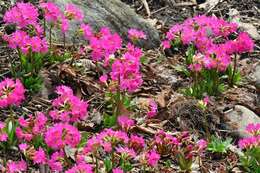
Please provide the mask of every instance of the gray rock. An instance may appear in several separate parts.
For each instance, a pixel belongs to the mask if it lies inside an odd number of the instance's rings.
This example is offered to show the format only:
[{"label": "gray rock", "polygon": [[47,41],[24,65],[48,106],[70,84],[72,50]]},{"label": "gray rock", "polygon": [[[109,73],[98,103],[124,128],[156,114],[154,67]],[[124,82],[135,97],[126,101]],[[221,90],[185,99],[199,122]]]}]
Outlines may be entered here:
[{"label": "gray rock", "polygon": [[[56,3],[63,9],[67,3],[73,3],[78,6],[83,10],[85,15],[84,22],[89,24],[96,30],[104,26],[108,27],[113,31],[119,33],[126,42],[127,40],[127,33],[128,29],[133,28],[141,30],[145,32],[147,36],[147,40],[141,41],[137,44],[142,47],[148,49],[158,47],[160,44],[160,40],[158,32],[155,28],[144,19],[136,14],[130,7],[119,0],[80,0],[82,1],[74,0],[52,0]],[[74,37],[76,31],[77,31],[79,23],[72,22],[71,25],[67,41],[72,42],[73,39],[76,43],[82,41],[78,38]],[[57,39],[61,42],[62,38],[61,34],[56,33]]]},{"label": "gray rock", "polygon": [[260,64],[256,66],[254,74],[254,78],[257,80],[255,80],[255,84],[258,94],[260,94]]},{"label": "gray rock", "polygon": [[253,112],[247,108],[243,106],[240,105],[236,105],[233,110],[225,114],[225,117],[227,121],[226,124],[230,130],[232,130],[240,137],[247,137],[248,135],[245,131],[246,126],[250,123],[260,123],[260,117],[258,116]]}]

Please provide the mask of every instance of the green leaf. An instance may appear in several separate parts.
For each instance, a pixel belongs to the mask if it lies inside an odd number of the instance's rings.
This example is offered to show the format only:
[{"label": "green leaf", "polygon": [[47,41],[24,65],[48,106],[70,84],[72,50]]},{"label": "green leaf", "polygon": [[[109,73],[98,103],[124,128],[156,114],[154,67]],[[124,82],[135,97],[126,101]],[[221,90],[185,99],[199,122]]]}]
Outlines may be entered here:
[{"label": "green leaf", "polygon": [[104,125],[107,129],[108,128],[115,126],[117,121],[117,117],[114,115],[110,116],[112,115],[109,115],[105,114],[104,117]]},{"label": "green leaf", "polygon": [[109,172],[113,169],[113,165],[111,160],[108,156],[107,158],[105,158],[104,162],[106,171]]}]

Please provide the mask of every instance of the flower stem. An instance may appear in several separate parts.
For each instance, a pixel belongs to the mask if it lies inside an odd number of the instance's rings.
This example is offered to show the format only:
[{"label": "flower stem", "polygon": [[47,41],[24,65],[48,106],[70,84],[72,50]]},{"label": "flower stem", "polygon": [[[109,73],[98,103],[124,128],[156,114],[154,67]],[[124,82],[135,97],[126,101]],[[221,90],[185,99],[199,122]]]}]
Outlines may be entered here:
[{"label": "flower stem", "polygon": [[232,86],[234,85],[234,79],[237,69],[237,54],[235,54],[234,61],[233,71],[231,79],[230,83],[231,81],[230,86]]}]

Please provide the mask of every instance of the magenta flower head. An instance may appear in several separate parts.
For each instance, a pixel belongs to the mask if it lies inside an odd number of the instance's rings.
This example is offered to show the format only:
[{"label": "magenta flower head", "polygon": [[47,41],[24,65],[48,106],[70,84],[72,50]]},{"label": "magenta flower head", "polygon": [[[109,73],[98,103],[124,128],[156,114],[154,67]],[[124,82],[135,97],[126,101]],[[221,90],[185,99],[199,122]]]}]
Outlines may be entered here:
[{"label": "magenta flower head", "polygon": [[250,123],[252,124],[248,124],[246,128],[246,131],[250,134],[254,136],[260,135],[260,123],[255,123],[257,124]]},{"label": "magenta flower head", "polygon": [[84,163],[79,163],[74,166],[70,169],[64,172],[67,173],[93,173],[93,171],[92,166],[83,162]]},{"label": "magenta flower head", "polygon": [[53,149],[61,149],[65,147],[67,145],[71,147],[76,147],[79,143],[81,139],[81,137],[80,133],[77,128],[68,124],[64,124],[60,123],[58,124],[56,124],[48,129],[45,135],[45,141],[47,145]]},{"label": "magenta flower head", "polygon": [[124,173],[124,171],[120,168],[115,168],[111,171],[114,173]]},{"label": "magenta flower head", "polygon": [[0,121],[0,142],[8,141],[7,140],[8,136],[4,130],[5,125],[6,124]]},{"label": "magenta flower head", "polygon": [[154,118],[152,117],[156,116],[158,107],[156,102],[155,101],[151,99],[149,102],[149,111],[147,113],[147,117],[150,118]]},{"label": "magenta flower head", "polygon": [[67,19],[71,20],[75,20],[82,21],[84,19],[84,15],[82,11],[83,10],[81,10],[75,5],[71,3],[70,3],[66,5],[65,10],[65,15]]},{"label": "magenta flower head", "polygon": [[136,157],[136,154],[134,150],[126,147],[118,147],[117,149],[116,147],[116,152],[121,155],[121,157],[125,160],[131,159],[132,157],[132,159]]},{"label": "magenta flower head", "polygon": [[59,86],[58,88],[57,86],[56,93],[60,96],[52,101],[52,105],[54,109],[49,112],[50,116],[55,120],[59,120],[63,122],[76,122],[80,120],[82,120],[87,117],[87,113],[88,103],[79,99],[79,98],[73,95],[73,92],[71,88],[66,86]]},{"label": "magenta flower head", "polygon": [[147,162],[148,165],[152,167],[155,167],[157,165],[160,158],[160,155],[154,150],[151,151],[146,153],[145,158]]},{"label": "magenta flower head", "polygon": [[93,34],[91,26],[87,24],[81,24],[80,29],[81,33],[82,32],[85,39],[88,40],[93,36]]},{"label": "magenta flower head", "polygon": [[37,24],[38,16],[39,15],[38,12],[37,8],[30,3],[20,3],[22,2],[18,3],[8,11],[5,13],[4,18],[4,22],[6,22],[8,24],[15,24],[19,27],[23,28],[29,25],[33,25]]},{"label": "magenta flower head", "polygon": [[134,120],[130,119],[129,117],[125,115],[120,115],[122,116],[119,116],[117,120],[119,125],[123,130],[127,131],[133,126],[134,126],[135,123]]},{"label": "magenta flower head", "polygon": [[140,39],[146,39],[146,36],[143,31],[140,31],[136,29],[129,29],[128,32],[128,38],[133,41],[136,41]]},{"label": "magenta flower head", "polygon": [[200,139],[197,143],[199,153],[200,152],[204,151],[206,149],[208,144],[206,140],[201,139],[201,141]]},{"label": "magenta flower head", "polygon": [[45,151],[41,148],[40,148],[36,151],[35,152],[33,158],[33,162],[36,164],[45,164],[46,162],[46,156]]},{"label": "magenta flower head", "polygon": [[235,47],[233,47],[236,52],[241,53],[248,52],[252,52],[254,48],[254,43],[252,39],[250,38],[249,34],[245,32],[241,32],[238,37],[235,41],[235,44],[233,46]]},{"label": "magenta flower head", "polygon": [[21,103],[25,98],[24,94],[25,92],[24,86],[22,84],[19,79],[14,80],[7,78],[1,82],[0,83],[0,108],[5,108],[12,105],[16,105],[17,106],[21,104]]},{"label": "magenta flower head", "polygon": [[61,12],[58,6],[55,4],[51,2],[42,2],[44,3],[40,3],[40,7],[43,9],[44,13],[45,20],[49,22],[54,23],[58,21],[61,16],[62,13]]},{"label": "magenta flower head", "polygon": [[18,173],[23,172],[27,170],[27,165],[25,161],[23,160],[19,161],[15,161],[17,162],[13,161],[10,161],[7,163],[6,170],[7,173]]},{"label": "magenta flower head", "polygon": [[134,149],[136,151],[140,151],[145,147],[145,143],[144,138],[136,135],[131,135],[130,138],[129,143],[129,147]]}]

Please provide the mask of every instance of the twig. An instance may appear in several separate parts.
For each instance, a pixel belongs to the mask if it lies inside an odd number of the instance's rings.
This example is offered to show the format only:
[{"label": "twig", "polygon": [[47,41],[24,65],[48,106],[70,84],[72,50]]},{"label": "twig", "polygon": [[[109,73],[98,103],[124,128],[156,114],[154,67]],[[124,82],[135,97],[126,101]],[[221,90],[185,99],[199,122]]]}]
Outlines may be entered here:
[{"label": "twig", "polygon": [[151,12],[151,15],[153,15],[164,10],[168,8],[168,6],[164,6],[166,7],[163,7],[155,11]]},{"label": "twig", "polygon": [[148,16],[149,18],[151,15],[151,14],[148,3],[147,4],[147,0],[141,0],[144,5],[145,8]]}]

